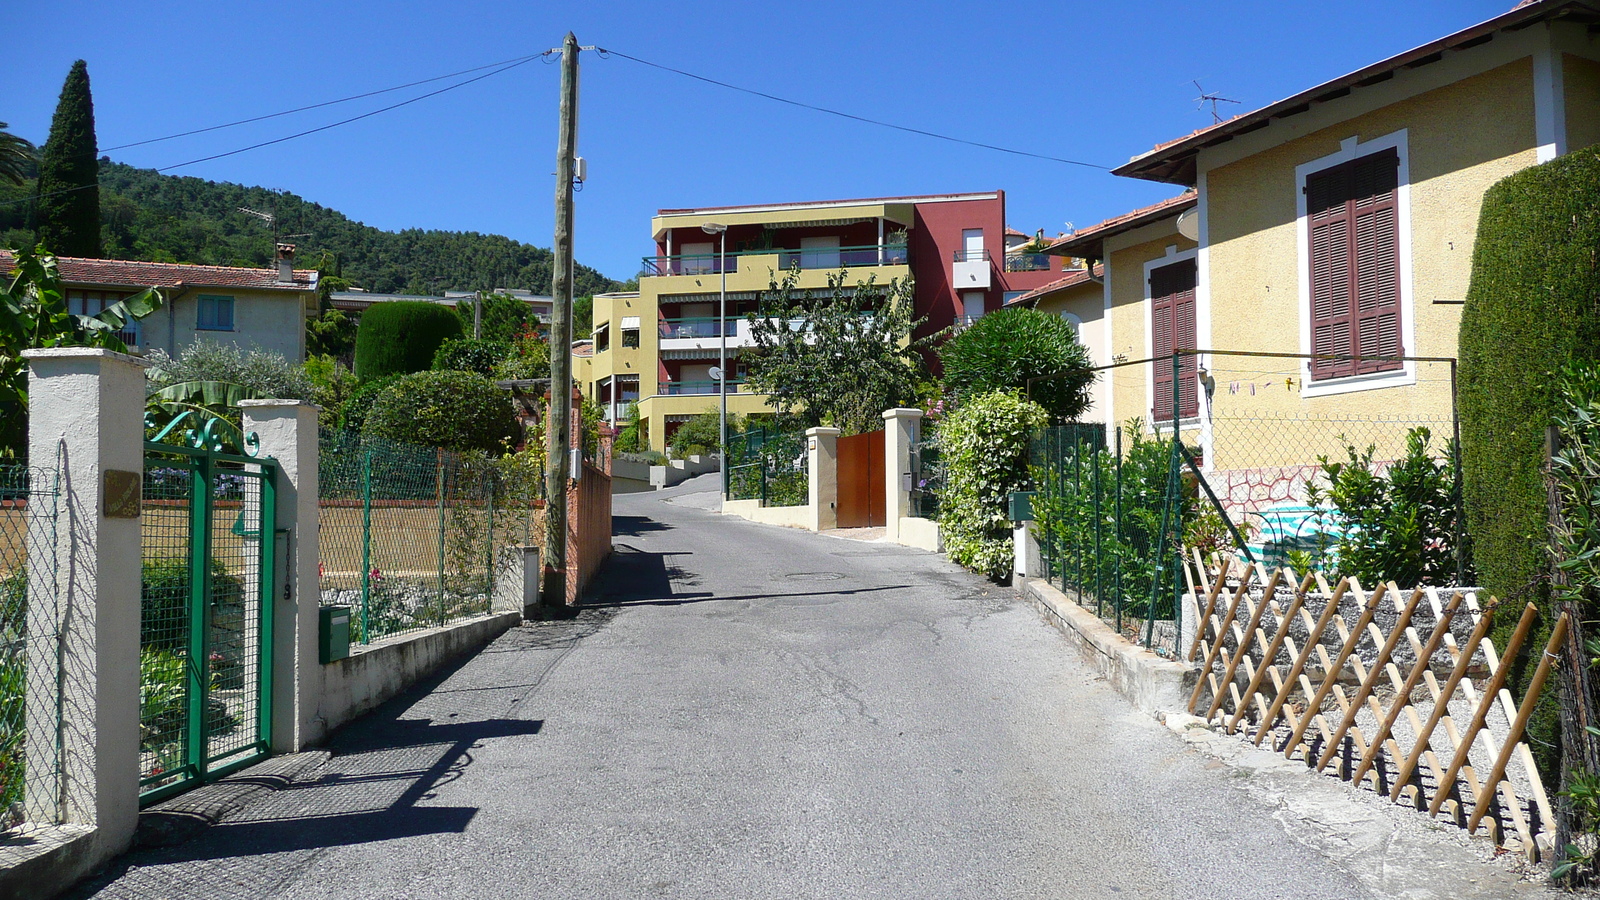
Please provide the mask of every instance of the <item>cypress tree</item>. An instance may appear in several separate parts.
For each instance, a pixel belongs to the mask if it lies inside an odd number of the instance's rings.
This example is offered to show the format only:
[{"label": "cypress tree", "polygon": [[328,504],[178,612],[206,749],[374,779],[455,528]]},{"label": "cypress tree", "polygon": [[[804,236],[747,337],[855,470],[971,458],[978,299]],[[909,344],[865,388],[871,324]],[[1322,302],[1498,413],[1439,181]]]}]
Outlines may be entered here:
[{"label": "cypress tree", "polygon": [[61,256],[99,258],[101,253],[100,210],[98,178],[98,156],[92,100],[86,62],[79,59],[73,64],[60,95],[47,142],[43,149],[36,192],[37,240],[51,252]]}]

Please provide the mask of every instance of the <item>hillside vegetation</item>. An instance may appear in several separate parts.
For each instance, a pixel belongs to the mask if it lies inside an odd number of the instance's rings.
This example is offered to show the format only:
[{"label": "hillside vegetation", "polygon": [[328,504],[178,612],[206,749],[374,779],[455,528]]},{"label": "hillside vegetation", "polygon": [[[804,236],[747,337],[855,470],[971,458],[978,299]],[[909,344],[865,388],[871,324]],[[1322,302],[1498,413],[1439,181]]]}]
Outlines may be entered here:
[{"label": "hillside vegetation", "polygon": [[[172,176],[101,159],[100,182],[103,254],[107,258],[263,267],[272,265],[271,229],[265,222],[237,211],[240,206],[275,213],[281,234],[310,233],[293,241],[298,245],[297,268],[323,267],[353,284],[374,292],[436,294],[444,291],[505,287],[550,292],[552,251],[498,235],[417,229],[388,232],[354,221],[341,213],[288,192],[182,176]],[[31,178],[19,187],[0,183],[0,243],[9,246],[31,242],[28,201],[35,189]],[[582,264],[576,266],[574,292],[578,296],[617,289],[617,282]]]}]

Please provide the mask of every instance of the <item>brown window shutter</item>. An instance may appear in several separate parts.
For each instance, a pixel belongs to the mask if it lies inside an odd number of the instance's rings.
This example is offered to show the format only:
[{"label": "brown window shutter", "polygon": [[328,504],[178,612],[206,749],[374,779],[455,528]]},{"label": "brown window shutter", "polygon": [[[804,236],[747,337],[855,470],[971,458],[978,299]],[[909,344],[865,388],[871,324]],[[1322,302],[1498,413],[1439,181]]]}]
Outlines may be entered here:
[{"label": "brown window shutter", "polygon": [[[1195,349],[1197,341],[1195,288],[1197,280],[1196,263],[1191,260],[1153,269],[1150,276],[1152,307],[1153,406],[1152,416],[1155,421],[1167,422],[1172,420],[1173,371],[1170,357],[1174,349]],[[1180,359],[1179,417],[1189,417],[1199,414],[1196,387],[1197,359],[1191,355]]]},{"label": "brown window shutter", "polygon": [[[1401,355],[1398,237],[1398,152],[1388,149],[1308,176],[1305,188],[1309,221],[1312,353],[1344,356]],[[1313,381],[1401,368],[1399,361],[1320,359],[1311,362]]]}]

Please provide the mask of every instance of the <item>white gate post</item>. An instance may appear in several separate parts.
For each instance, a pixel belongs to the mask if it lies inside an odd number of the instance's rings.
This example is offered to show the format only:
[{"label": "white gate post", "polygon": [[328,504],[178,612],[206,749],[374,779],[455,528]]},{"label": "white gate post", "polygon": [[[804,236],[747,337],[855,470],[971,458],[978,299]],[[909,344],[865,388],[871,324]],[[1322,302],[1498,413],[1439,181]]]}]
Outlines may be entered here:
[{"label": "white gate post", "polygon": [[884,411],[885,429],[885,481],[886,501],[885,506],[886,538],[893,542],[900,542],[900,519],[910,515],[910,499],[914,474],[911,467],[912,449],[917,441],[923,411],[915,408],[895,408]]},{"label": "white gate post", "polygon": [[837,440],[841,433],[840,429],[828,427],[817,427],[806,430],[808,466],[808,496],[811,513],[810,529],[814,531],[830,530],[837,527]]},{"label": "white gate post", "polygon": [[317,406],[299,400],[242,400],[242,430],[259,436],[259,456],[274,458],[278,464],[276,523],[279,534],[272,536],[280,581],[271,599],[273,606],[273,715],[270,746],[273,752],[295,752],[324,738],[325,724],[318,716],[322,691],[322,670],[318,660],[319,555],[318,446]]},{"label": "white gate post", "polygon": [[[30,641],[27,693],[27,814],[42,822],[94,827],[91,849],[82,861],[86,873],[129,847],[139,812],[141,501],[146,363],[131,356],[91,347],[24,350],[29,366],[29,454],[32,467],[58,469],[54,555],[45,547],[30,543],[29,572],[30,635],[58,635],[59,646],[48,640]],[[34,764],[59,760],[59,765],[34,770]],[[59,758],[55,711],[60,708]],[[58,651],[62,676],[57,691]]]}]

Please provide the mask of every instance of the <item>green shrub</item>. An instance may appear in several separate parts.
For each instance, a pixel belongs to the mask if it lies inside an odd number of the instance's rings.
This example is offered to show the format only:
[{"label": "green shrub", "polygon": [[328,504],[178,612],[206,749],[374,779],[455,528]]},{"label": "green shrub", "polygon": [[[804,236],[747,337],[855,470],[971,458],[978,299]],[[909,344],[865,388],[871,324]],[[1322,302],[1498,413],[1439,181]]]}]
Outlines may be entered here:
[{"label": "green shrub", "polygon": [[[537,322],[537,317],[527,302],[510,295],[492,293],[485,296],[482,303],[481,332],[483,339],[509,343]],[[472,332],[475,312],[473,298],[464,298],[456,302],[455,311],[461,320],[465,332]]]},{"label": "green shrub", "polygon": [[[188,557],[171,557],[144,561],[141,571],[141,608],[140,637],[142,646],[163,651],[182,651],[188,648],[191,577]],[[212,608],[243,603],[244,586],[241,578],[228,573],[221,561],[213,560],[211,566]]]},{"label": "green shrub", "polygon": [[529,380],[549,377],[551,361],[548,342],[530,329],[520,334],[510,344],[510,353],[494,368],[493,377],[498,380]]},{"label": "green shrub", "polygon": [[617,434],[614,445],[615,452],[620,455],[643,452],[649,450],[648,421],[641,418],[637,403],[629,403],[624,421]]},{"label": "green shrub", "polygon": [[950,560],[999,580],[1010,574],[1015,556],[1006,505],[1010,494],[1029,485],[1028,459],[1031,434],[1046,424],[1050,415],[1040,406],[1011,391],[997,391],[973,398],[947,417],[940,429],[940,450],[945,469],[945,487],[940,499],[940,529]]},{"label": "green shrub", "polygon": [[463,337],[446,340],[435,353],[431,368],[437,371],[469,371],[490,377],[495,371],[511,354],[511,344],[496,340],[483,340]]},{"label": "green shrub", "polygon": [[8,576],[0,580],[0,640],[10,640],[24,632],[28,606],[27,587],[27,571],[25,567],[18,569]]},{"label": "green shrub", "polygon": [[[721,452],[720,413],[719,409],[711,409],[700,413],[680,425],[672,434],[667,447],[672,457],[681,459],[691,455]],[[730,433],[739,430],[736,422],[731,416],[727,425]]]},{"label": "green shrub", "polygon": [[317,387],[304,369],[281,354],[256,348],[246,350],[233,344],[201,340],[187,346],[175,358],[157,347],[147,355],[152,367],[146,373],[151,392],[171,385],[188,382],[222,382],[242,386],[249,397],[260,398],[312,400],[316,394]]},{"label": "green shrub", "polygon": [[1402,587],[1451,584],[1456,579],[1456,515],[1453,456],[1437,461],[1430,452],[1431,431],[1423,426],[1408,432],[1406,454],[1381,473],[1374,461],[1375,448],[1369,446],[1364,452],[1348,445],[1346,462],[1332,462],[1324,456],[1320,460],[1326,488],[1313,481],[1307,488],[1310,505],[1330,505],[1339,512],[1341,532],[1334,547],[1339,574],[1354,576],[1367,586],[1394,579]]},{"label": "green shrub", "polygon": [[402,375],[389,375],[364,382],[354,389],[341,407],[339,418],[340,427],[347,430],[359,431],[363,429],[368,414],[379,394]]},{"label": "green shrub", "polygon": [[357,333],[355,356],[355,373],[362,381],[392,374],[405,374],[428,370],[440,346],[448,339],[461,336],[463,332],[461,321],[450,307],[423,301],[394,301],[374,304],[362,314]]},{"label": "green shrub", "polygon": [[[1545,482],[1542,476],[1545,428],[1553,424],[1558,407],[1557,374],[1570,362],[1600,359],[1600,321],[1594,306],[1600,287],[1600,151],[1591,147],[1512,175],[1486,191],[1481,209],[1470,284],[1459,330],[1459,374],[1465,504],[1475,558],[1483,587],[1496,597],[1515,602],[1531,598],[1545,612],[1511,667],[1510,686],[1515,695],[1524,689],[1553,623],[1548,590],[1541,586],[1549,571]],[[1548,781],[1558,777],[1562,741],[1554,691],[1546,691],[1529,725],[1528,740]],[[1490,635],[1503,647],[1518,617],[1499,616]]]},{"label": "green shrub", "polygon": [[[1058,422],[1078,419],[1090,407],[1090,389],[1094,380],[1091,357],[1078,340],[1075,329],[1063,318],[1028,308],[1012,308],[986,315],[945,343],[939,351],[946,387],[960,400],[1008,388],[1025,392]],[[1036,379],[1031,388],[1028,379]]]},{"label": "green shrub", "polygon": [[402,376],[388,385],[374,401],[363,426],[363,434],[395,441],[454,450],[479,450],[497,454],[503,452],[516,436],[516,424],[509,394],[486,377],[471,372],[449,371],[428,371]]}]

